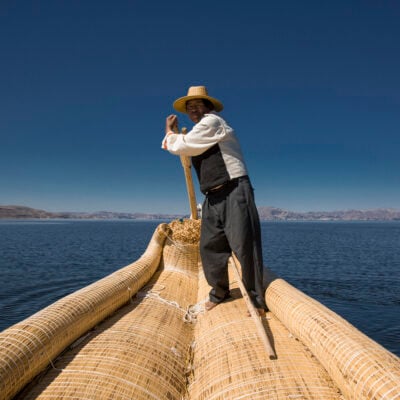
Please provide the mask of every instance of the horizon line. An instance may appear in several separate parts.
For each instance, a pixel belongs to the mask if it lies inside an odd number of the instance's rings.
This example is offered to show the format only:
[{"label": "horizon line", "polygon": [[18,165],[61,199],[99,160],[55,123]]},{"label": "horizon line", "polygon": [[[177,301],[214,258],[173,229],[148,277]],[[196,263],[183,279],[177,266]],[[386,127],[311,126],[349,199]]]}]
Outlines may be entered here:
[{"label": "horizon line", "polygon": [[[164,215],[186,215],[189,213],[165,212],[157,211],[153,212],[139,211],[116,211],[108,210],[84,211],[70,211],[66,210],[56,211],[49,211],[45,209],[41,208],[37,208],[25,205],[7,204],[4,205],[0,204],[0,207],[17,207],[24,208],[51,213],[82,213],[89,214],[104,213],[127,214],[146,214],[153,215],[157,214]],[[383,211],[381,210],[400,212],[400,208],[388,207],[379,207],[358,209],[358,208],[333,209],[329,210],[318,210],[296,211],[275,206],[263,205],[257,207],[257,209],[275,209],[290,212],[303,214],[308,213],[316,213],[321,212],[321,213],[344,212],[357,211],[361,212],[376,211]]]}]

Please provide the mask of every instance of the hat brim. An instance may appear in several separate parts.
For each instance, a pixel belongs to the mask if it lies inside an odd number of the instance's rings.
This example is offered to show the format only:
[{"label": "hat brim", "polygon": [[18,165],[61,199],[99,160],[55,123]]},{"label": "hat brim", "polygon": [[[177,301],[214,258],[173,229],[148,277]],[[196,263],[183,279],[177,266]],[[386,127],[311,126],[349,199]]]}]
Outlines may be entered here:
[{"label": "hat brim", "polygon": [[190,100],[201,99],[206,99],[210,101],[214,106],[215,111],[219,112],[223,110],[223,104],[218,100],[212,97],[204,95],[195,95],[191,96],[185,96],[178,99],[173,103],[173,106],[175,110],[183,113],[187,113],[186,106],[186,102]]}]

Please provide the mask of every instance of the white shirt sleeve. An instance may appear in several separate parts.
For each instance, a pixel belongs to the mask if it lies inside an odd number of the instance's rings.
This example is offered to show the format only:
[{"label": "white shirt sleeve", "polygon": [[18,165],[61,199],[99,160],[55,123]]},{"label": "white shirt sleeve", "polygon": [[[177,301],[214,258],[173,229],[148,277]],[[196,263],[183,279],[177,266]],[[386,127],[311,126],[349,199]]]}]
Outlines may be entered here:
[{"label": "white shirt sleeve", "polygon": [[224,125],[217,116],[210,114],[206,114],[201,120],[201,121],[194,126],[192,130],[185,135],[182,134],[168,133],[162,142],[164,147],[166,146],[168,151],[172,154],[190,156],[195,156],[201,154],[214,145],[226,137],[227,133]]}]

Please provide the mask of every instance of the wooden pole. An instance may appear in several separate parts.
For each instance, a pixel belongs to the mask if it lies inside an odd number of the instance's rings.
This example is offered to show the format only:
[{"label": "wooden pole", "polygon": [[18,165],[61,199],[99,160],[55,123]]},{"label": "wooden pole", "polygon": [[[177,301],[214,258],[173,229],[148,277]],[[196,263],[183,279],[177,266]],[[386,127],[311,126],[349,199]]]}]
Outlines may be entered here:
[{"label": "wooden pole", "polygon": [[232,263],[235,276],[239,286],[239,288],[246,303],[249,312],[255,323],[257,330],[270,359],[277,359],[276,354],[272,346],[268,336],[263,325],[260,317],[254,305],[251,300],[249,295],[242,281],[239,273],[238,266],[240,266],[240,263],[236,256],[232,252]]},{"label": "wooden pole", "polygon": [[[180,156],[181,163],[183,167],[188,195],[189,202],[191,214],[191,219],[197,220],[198,216],[196,200],[193,182],[191,171],[191,159],[187,156]],[[182,128],[182,134],[186,134],[187,130],[186,128]],[[180,133],[177,127],[174,128],[175,133]]]}]

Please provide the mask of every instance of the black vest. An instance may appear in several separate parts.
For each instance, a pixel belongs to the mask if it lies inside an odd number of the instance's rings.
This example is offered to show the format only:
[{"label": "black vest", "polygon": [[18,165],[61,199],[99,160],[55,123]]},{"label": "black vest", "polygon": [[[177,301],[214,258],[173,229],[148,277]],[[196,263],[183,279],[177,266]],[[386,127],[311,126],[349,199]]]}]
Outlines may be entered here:
[{"label": "black vest", "polygon": [[218,144],[216,144],[200,155],[192,157],[192,164],[196,171],[200,184],[200,189],[204,195],[209,189],[210,189],[231,180],[228,172]]}]

